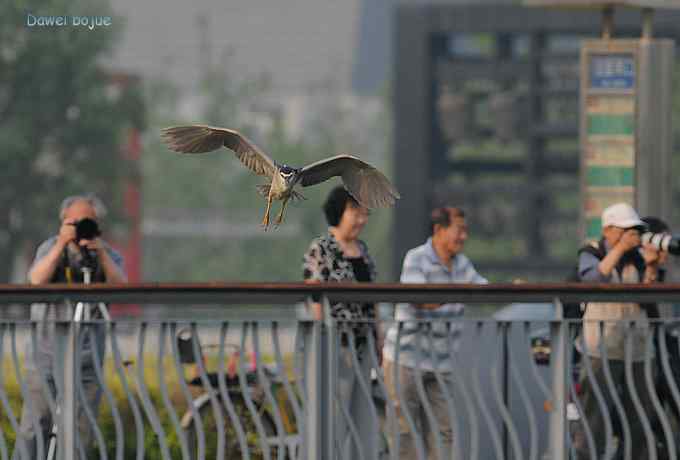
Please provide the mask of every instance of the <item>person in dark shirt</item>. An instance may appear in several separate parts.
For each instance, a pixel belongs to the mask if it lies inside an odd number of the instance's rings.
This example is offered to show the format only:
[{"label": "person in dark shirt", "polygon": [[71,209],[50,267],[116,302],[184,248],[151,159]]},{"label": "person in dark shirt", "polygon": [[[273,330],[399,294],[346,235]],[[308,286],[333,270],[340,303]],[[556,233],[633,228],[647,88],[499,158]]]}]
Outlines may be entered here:
[{"label": "person in dark shirt", "polygon": [[[369,440],[368,452],[373,452],[377,445],[379,424],[371,415],[370,407],[373,403],[362,391],[358,378],[370,385],[371,361],[368,347],[370,334],[374,334],[378,360],[381,360],[382,341],[377,323],[373,305],[351,302],[330,305],[330,316],[336,320],[336,329],[340,337],[338,354],[337,393],[335,411],[336,439],[342,449],[343,458],[359,458],[359,450],[353,441],[346,418],[348,415],[363,438]],[[323,206],[324,213],[329,226],[327,233],[313,240],[304,256],[303,275],[306,283],[329,282],[373,282],[376,277],[375,263],[369,254],[367,245],[358,237],[368,221],[369,211],[358,203],[341,185],[330,192]],[[322,305],[315,303],[311,305],[313,318],[319,320],[323,319]],[[356,350],[359,370],[354,366],[352,347]]]}]

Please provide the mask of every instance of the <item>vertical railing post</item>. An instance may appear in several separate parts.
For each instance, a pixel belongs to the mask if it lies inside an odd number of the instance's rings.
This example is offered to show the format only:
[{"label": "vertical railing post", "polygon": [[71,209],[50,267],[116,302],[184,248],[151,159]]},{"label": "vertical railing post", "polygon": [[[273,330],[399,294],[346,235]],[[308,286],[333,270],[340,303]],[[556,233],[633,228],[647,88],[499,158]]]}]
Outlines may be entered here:
[{"label": "vertical railing post", "polygon": [[325,428],[326,437],[324,439],[324,450],[327,454],[321,458],[334,459],[335,437],[336,430],[335,421],[335,416],[340,417],[340,414],[335,414],[334,408],[335,397],[337,390],[336,386],[338,377],[338,364],[337,335],[336,324],[331,314],[330,304],[327,297],[323,296],[322,305],[324,314],[325,334],[325,339],[322,345],[324,366],[323,370],[324,382],[324,392],[322,395],[322,423]]},{"label": "vertical railing post", "polygon": [[550,459],[555,460],[566,460],[567,454],[566,435],[567,431],[566,418],[566,402],[568,376],[567,349],[569,337],[568,325],[563,318],[562,304],[559,298],[555,298],[553,303],[555,308],[555,320],[550,324],[551,334],[552,389],[552,409],[550,419]]},{"label": "vertical railing post", "polygon": [[[502,376],[503,404],[510,410],[509,389],[510,385],[508,339],[508,329],[511,323],[501,323],[500,326],[502,333]],[[508,429],[506,424],[503,424],[503,454],[505,458],[508,458],[508,449],[509,445],[508,434]]]},{"label": "vertical railing post", "polygon": [[76,431],[77,427],[76,418],[76,367],[75,356],[78,330],[78,323],[74,321],[74,307],[70,301],[66,301],[63,306],[58,307],[65,309],[61,318],[70,318],[65,320],[56,321],[54,326],[56,343],[55,358],[52,364],[57,392],[56,398],[57,410],[55,422],[57,426],[57,452],[58,460],[70,460],[76,458]]},{"label": "vertical railing post", "polygon": [[314,321],[305,326],[304,337],[304,348],[306,356],[304,374],[305,372],[305,393],[306,397],[305,406],[305,425],[304,442],[305,460],[311,460],[318,458],[322,458],[322,433],[320,429],[321,409],[321,353],[321,330],[322,324],[318,321]]},{"label": "vertical railing post", "polygon": [[[331,415],[328,376],[329,362],[327,350],[328,346],[324,321],[314,321],[305,327],[304,338],[304,347],[306,356],[305,363],[305,385],[306,399],[305,409],[304,456],[305,460],[325,459],[333,446],[329,441],[330,431],[328,426]],[[324,304],[328,302],[324,300]]]}]

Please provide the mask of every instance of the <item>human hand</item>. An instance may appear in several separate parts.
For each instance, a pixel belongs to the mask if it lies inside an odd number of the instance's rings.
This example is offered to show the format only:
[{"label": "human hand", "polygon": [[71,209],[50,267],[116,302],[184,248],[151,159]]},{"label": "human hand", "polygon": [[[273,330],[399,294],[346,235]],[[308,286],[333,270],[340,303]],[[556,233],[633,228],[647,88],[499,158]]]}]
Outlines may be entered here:
[{"label": "human hand", "polygon": [[622,252],[626,252],[637,247],[641,246],[641,239],[639,231],[636,229],[626,229],[619,240],[616,244],[616,247],[621,248]]},{"label": "human hand", "polygon": [[103,244],[100,238],[96,238],[91,240],[85,239],[81,239],[78,243],[78,245],[86,249],[99,252],[103,249]]},{"label": "human hand", "polygon": [[57,238],[57,244],[63,248],[69,243],[75,240],[76,235],[75,220],[71,219],[67,219],[62,222]]},{"label": "human hand", "polygon": [[641,254],[647,266],[655,266],[659,264],[660,260],[660,252],[657,246],[649,243],[642,245]]}]

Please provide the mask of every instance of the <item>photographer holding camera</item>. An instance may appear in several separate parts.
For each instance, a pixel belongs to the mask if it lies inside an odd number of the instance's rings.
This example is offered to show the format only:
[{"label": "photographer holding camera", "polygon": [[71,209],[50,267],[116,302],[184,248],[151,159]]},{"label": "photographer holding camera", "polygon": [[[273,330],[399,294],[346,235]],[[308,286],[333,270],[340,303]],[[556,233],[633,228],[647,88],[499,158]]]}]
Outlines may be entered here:
[{"label": "photographer holding camera", "polygon": [[[103,361],[105,349],[105,329],[97,321],[107,317],[105,304],[98,304],[99,308],[87,308],[83,318],[68,317],[74,313],[62,305],[50,304],[32,304],[31,309],[31,320],[36,321],[38,332],[37,349],[33,348],[32,340],[27,343],[26,373],[30,402],[23,407],[19,434],[25,440],[30,460],[37,458],[37,438],[33,421],[37,416],[44,444],[48,444],[52,427],[51,413],[43,391],[44,384],[38,369],[42,369],[52,394],[56,393],[54,374],[55,367],[64,365],[54,360],[55,338],[55,321],[94,320],[95,323],[82,327],[79,335],[81,383],[88,406],[96,416],[102,389],[97,381],[95,369],[95,356],[100,365]],[[123,283],[127,281],[121,255],[102,239],[98,223],[107,211],[101,202],[95,195],[78,195],[63,199],[60,210],[61,225],[58,234],[40,244],[28,275],[31,284],[100,282],[111,283]],[[84,456],[92,434],[83,407],[79,405],[78,414],[79,450]],[[20,458],[21,449],[15,449],[14,459]]]},{"label": "photographer holding camera", "polygon": [[[644,372],[646,341],[651,331],[647,319],[660,316],[656,305],[625,302],[592,302],[587,304],[583,318],[582,338],[577,339],[576,346],[585,360],[589,360],[594,374],[593,378],[601,390],[608,413],[603,415],[593,384],[582,365],[580,379],[584,412],[594,440],[597,456],[605,454],[606,440],[605,416],[614,420],[614,434],[618,439],[618,448],[622,450],[624,443],[615,405],[614,390],[622,404],[630,430],[632,449],[632,458],[643,458],[646,445],[644,431],[626,377],[626,360],[631,359],[632,378],[639,402],[648,419],[655,413],[647,387]],[[642,237],[646,232],[646,226],[632,207],[625,203],[619,203],[604,209],[602,216],[602,238],[597,242],[590,242],[591,251],[579,250],[578,274],[581,281],[615,284],[630,283],[652,283],[657,281],[662,250],[647,239],[644,243]],[[574,426],[573,439],[578,458],[590,458],[583,421]],[[608,386],[604,365],[605,357],[615,388]],[[632,346],[630,357],[626,354],[626,343],[629,339]]]},{"label": "photographer holding camera", "polygon": [[58,282],[83,282],[82,267],[92,263],[94,257],[99,262],[95,268],[92,281],[97,282],[120,283],[127,281],[123,268],[122,257],[99,237],[98,221],[105,213],[105,208],[99,199],[92,195],[68,197],[62,202],[60,216],[62,222],[58,235],[51,237],[39,246],[32,266],[29,272],[29,280],[31,284],[40,284]]}]

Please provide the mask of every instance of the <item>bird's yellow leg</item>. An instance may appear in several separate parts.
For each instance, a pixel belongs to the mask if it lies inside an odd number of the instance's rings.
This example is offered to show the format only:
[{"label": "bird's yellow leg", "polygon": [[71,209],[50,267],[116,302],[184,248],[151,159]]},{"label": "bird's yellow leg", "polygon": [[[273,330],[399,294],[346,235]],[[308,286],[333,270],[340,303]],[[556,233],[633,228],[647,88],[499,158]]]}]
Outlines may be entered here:
[{"label": "bird's yellow leg", "polygon": [[266,230],[269,225],[270,219],[269,220],[269,215],[271,210],[272,198],[271,196],[268,196],[267,201],[267,205],[264,217],[262,223],[262,225],[265,229]]},{"label": "bird's yellow leg", "polygon": [[282,206],[280,212],[274,222],[275,225],[280,225],[283,221],[285,209],[289,198],[285,198],[282,203]]}]

